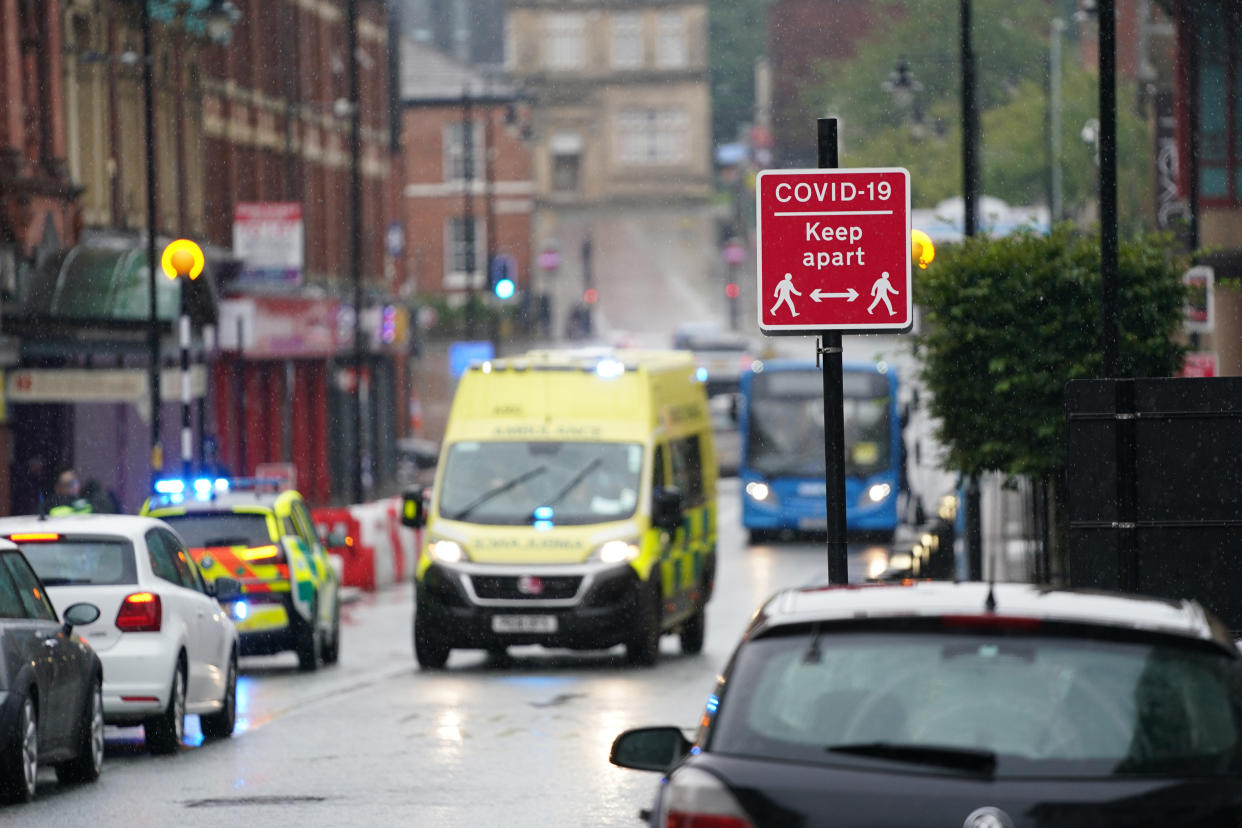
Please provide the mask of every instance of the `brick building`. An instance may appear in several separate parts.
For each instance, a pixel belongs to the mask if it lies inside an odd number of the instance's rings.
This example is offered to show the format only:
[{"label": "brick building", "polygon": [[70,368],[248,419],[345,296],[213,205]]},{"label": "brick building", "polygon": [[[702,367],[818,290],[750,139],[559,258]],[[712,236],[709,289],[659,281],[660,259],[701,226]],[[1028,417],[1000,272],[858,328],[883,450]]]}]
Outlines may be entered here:
[{"label": "brick building", "polygon": [[[407,244],[406,269],[419,297],[442,295],[460,301],[470,292],[487,292],[490,264],[502,258],[512,264],[519,293],[524,295],[531,284],[531,239],[534,202],[530,145],[527,134],[527,104],[508,81],[485,74],[448,57],[432,47],[406,39],[402,46],[402,75],[401,96],[406,175],[402,189]],[[473,227],[472,239],[467,236],[467,215]]]},{"label": "brick building", "polygon": [[[195,464],[214,436],[222,463],[236,474],[253,473],[259,462],[291,463],[308,498],[321,503],[347,495],[355,432],[363,435],[364,481],[377,487],[393,476],[391,442],[405,422],[407,318],[400,299],[405,275],[391,230],[396,224],[400,154],[393,91],[393,27],[383,0],[266,0],[262,3],[197,5],[149,0],[153,131],[145,129],[143,7],[129,0],[0,0],[0,207],[0,272],[12,289],[0,293],[7,417],[0,438],[12,434],[12,469],[24,475],[41,461],[44,482],[69,463],[117,494],[124,508],[135,508],[148,489],[154,464],[179,472],[181,403],[176,330],[180,284],[156,277],[153,321],[146,242],[152,229],[158,249],[178,235],[196,239],[207,253],[207,276],[186,296],[195,331],[191,417]],[[266,280],[233,251],[235,208],[255,204],[295,205],[304,222],[304,248],[294,278]],[[347,49],[349,8],[356,8],[361,233],[357,256],[350,255],[351,143]],[[353,422],[353,274],[362,282],[364,428]],[[161,359],[158,443],[153,446],[149,336],[154,329]],[[212,39],[202,11],[231,11],[223,40]],[[0,508],[30,510],[36,500],[7,497],[0,479]],[[155,224],[147,219],[148,183],[154,184]],[[35,492],[40,481],[23,479],[23,491]]]}]

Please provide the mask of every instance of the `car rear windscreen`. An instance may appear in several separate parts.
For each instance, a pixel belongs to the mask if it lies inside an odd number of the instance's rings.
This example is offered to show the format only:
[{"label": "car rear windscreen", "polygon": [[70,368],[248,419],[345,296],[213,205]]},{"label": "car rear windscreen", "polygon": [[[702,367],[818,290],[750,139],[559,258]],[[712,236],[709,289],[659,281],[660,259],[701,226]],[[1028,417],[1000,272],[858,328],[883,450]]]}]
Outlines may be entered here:
[{"label": "car rear windscreen", "polygon": [[190,514],[162,517],[176,531],[190,548],[204,548],[240,546],[255,547],[272,543],[265,514],[225,513]]},{"label": "car rear windscreen", "polygon": [[69,585],[112,585],[133,584],[137,581],[133,547],[129,541],[121,538],[69,538],[62,535],[57,541],[20,542],[19,546],[45,585],[49,587]]},{"label": "car rear windscreen", "polygon": [[849,750],[860,745],[903,746],[925,752],[982,752],[996,757],[996,774],[1055,777],[1061,773],[1111,775],[1164,773],[1194,775],[1236,774],[1242,771],[1242,661],[1206,647],[1055,636],[899,632],[807,634],[763,638],[744,644],[733,667],[709,742],[710,751],[828,764],[860,762]]}]

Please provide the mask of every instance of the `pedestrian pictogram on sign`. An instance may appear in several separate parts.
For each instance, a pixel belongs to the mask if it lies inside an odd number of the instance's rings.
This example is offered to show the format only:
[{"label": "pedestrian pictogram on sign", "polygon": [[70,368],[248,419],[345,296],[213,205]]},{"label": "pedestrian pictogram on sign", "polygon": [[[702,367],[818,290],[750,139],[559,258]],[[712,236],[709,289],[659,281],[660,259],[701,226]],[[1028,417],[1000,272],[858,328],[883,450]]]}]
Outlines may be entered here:
[{"label": "pedestrian pictogram on sign", "polygon": [[901,168],[813,169],[809,170],[767,170],[759,173],[756,187],[758,214],[757,252],[760,330],[765,334],[802,333],[831,330],[903,332],[913,325],[909,191],[909,173]]}]

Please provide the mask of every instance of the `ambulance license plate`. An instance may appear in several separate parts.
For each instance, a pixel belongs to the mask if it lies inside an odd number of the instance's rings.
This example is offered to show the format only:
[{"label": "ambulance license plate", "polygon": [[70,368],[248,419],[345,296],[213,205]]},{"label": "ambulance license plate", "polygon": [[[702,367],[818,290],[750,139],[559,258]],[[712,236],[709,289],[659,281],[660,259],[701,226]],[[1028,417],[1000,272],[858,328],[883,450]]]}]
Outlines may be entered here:
[{"label": "ambulance license plate", "polygon": [[557,619],[555,615],[527,615],[493,615],[492,620],[492,631],[498,633],[556,633],[558,628]]}]

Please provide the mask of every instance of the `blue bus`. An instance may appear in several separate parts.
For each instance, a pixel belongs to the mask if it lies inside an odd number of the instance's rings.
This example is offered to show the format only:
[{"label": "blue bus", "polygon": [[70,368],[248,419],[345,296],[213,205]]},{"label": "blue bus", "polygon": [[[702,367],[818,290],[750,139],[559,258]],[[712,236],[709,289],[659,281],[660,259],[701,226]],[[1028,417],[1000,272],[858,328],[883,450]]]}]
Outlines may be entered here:
[{"label": "blue bus", "polygon": [[[741,442],[738,475],[742,495],[742,521],[753,542],[779,532],[825,532],[826,526],[823,370],[810,361],[773,360],[757,363],[741,380],[738,420]],[[886,363],[843,363],[844,457],[847,531],[890,538],[898,525],[898,495],[904,484],[901,420],[898,410],[898,383],[895,370]]]}]

